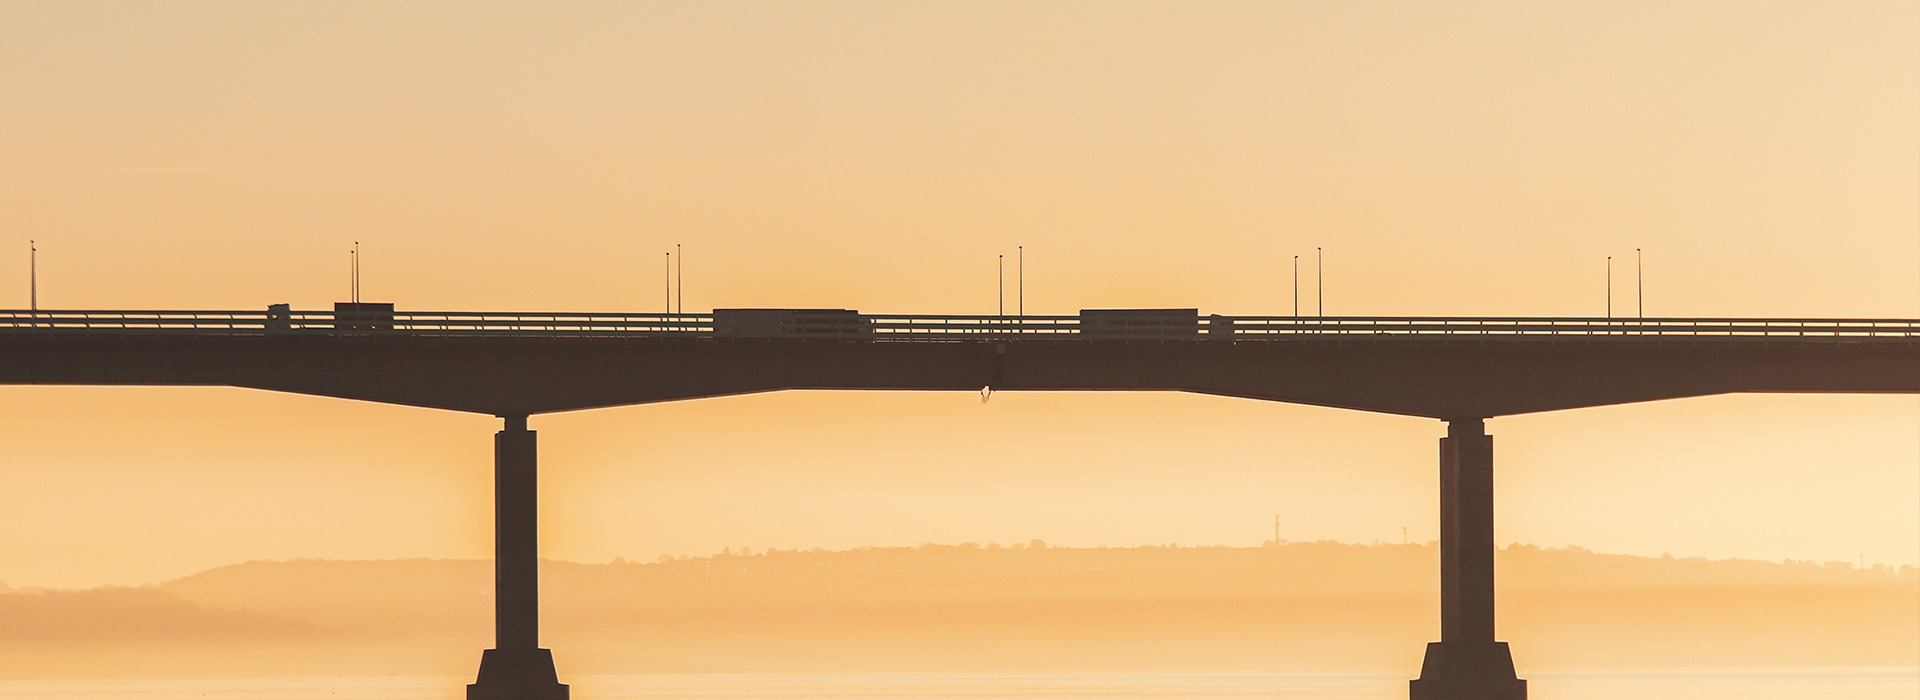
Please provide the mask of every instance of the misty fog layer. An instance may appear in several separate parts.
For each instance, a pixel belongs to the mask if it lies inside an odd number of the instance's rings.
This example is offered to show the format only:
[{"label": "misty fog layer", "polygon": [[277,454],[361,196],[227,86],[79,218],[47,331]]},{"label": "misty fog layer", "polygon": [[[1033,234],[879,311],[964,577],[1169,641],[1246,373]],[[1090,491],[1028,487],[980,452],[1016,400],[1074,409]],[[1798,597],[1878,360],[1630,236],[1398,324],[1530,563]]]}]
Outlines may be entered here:
[{"label": "misty fog layer", "polygon": [[[1437,630],[1436,554],[1433,545],[1352,545],[1324,542],[1262,547],[1051,548],[1034,545],[927,545],[917,548],[737,552],[643,563],[544,563],[542,645],[557,649],[563,673],[902,671],[1410,671]],[[463,675],[471,672],[479,649],[491,646],[491,562],[480,560],[250,561],[150,587],[57,591],[12,590],[0,595],[0,673],[12,678],[324,675]],[[1910,665],[1920,652],[1920,570],[1827,563],[1633,557],[1518,545],[1500,551],[1500,638],[1513,642],[1516,661],[1531,669]]]}]

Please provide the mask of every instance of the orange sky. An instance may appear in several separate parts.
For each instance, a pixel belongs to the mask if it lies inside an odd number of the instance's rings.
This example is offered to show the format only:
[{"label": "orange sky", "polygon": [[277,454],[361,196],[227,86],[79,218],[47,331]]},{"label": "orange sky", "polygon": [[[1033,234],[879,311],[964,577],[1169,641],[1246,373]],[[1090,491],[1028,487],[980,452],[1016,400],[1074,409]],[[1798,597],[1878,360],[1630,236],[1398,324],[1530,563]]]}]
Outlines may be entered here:
[{"label": "orange sky", "polygon": [[[1313,247],[1325,246],[1329,314],[1600,315],[1606,311],[1604,257],[1615,256],[1615,311],[1633,309],[1633,249],[1646,249],[1646,312],[1669,316],[1920,316],[1920,15],[1914,3],[964,3],[499,4],[12,2],[0,6],[0,211],[15,242],[0,260],[0,305],[26,306],[27,238],[39,240],[42,308],[320,308],[347,296],[347,248],[363,243],[365,296],[417,310],[658,310],[662,252],[686,244],[686,306],[829,306],[888,312],[992,312],[995,256],[1028,246],[1027,309],[1044,314],[1107,306],[1190,306],[1230,315],[1289,312],[1291,255],[1304,255],[1303,305],[1314,306]],[[594,561],[721,549],[1044,539],[1060,544],[1258,543],[1280,513],[1286,539],[1435,538],[1435,421],[1179,395],[859,394],[790,393],[541,417],[547,554]],[[238,390],[0,387],[0,582],[68,586],[148,582],[249,558],[483,556],[489,552],[490,418]],[[1630,552],[1920,563],[1920,397],[1716,397],[1495,420],[1501,539]]]}]

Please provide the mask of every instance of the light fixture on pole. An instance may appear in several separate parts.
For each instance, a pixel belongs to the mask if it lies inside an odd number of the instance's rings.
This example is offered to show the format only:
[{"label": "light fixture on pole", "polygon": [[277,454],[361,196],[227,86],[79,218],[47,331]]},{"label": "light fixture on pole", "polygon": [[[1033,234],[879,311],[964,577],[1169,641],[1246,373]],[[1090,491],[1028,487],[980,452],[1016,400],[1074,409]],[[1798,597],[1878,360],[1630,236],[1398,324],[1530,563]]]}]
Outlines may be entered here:
[{"label": "light fixture on pole", "polygon": [[351,255],[351,265],[352,269],[351,282],[351,294],[352,302],[356,304],[360,303],[360,260],[359,256],[360,248],[360,243],[356,240]]},{"label": "light fixture on pole", "polygon": [[684,256],[681,250],[681,245],[676,243],[675,250],[675,258],[676,302],[675,313],[684,313],[684,276],[683,272]]},{"label": "light fixture on pole", "polygon": [[1293,279],[1292,283],[1293,299],[1293,316],[1298,319],[1299,313],[1299,287],[1298,283],[1299,265],[1299,255],[1293,255]]},{"label": "light fixture on pole", "polygon": [[1316,280],[1317,288],[1316,295],[1318,307],[1317,308],[1317,316],[1324,317],[1324,266],[1323,249],[1316,246]]},{"label": "light fixture on pole", "polygon": [[673,313],[673,252],[665,252],[664,284],[664,304],[663,313],[668,314]]},{"label": "light fixture on pole", "polygon": [[30,310],[37,312],[37,245],[35,241],[30,240]]},{"label": "light fixture on pole", "polygon": [[1636,248],[1636,293],[1637,313],[1640,318],[1644,319],[1644,286],[1642,252],[1640,248]]},{"label": "light fixture on pole", "polygon": [[1024,331],[1024,246],[1019,246],[1017,250],[1018,254],[1017,267],[1017,275],[1018,279],[1017,290],[1017,307],[1023,329]]},{"label": "light fixture on pole", "polygon": [[1004,316],[1004,254],[997,255],[997,300],[998,304],[997,309],[997,315]]},{"label": "light fixture on pole", "polygon": [[1611,310],[1612,306],[1611,287],[1611,266],[1612,256],[1607,256],[1606,261],[1606,315],[1608,319],[1612,319]]}]

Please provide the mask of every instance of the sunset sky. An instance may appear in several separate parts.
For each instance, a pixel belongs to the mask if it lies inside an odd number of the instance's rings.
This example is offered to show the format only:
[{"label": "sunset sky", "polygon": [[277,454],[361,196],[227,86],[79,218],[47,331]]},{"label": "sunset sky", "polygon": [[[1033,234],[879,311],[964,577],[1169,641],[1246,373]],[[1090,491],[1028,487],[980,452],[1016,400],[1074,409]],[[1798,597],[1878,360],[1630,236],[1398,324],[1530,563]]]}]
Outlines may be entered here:
[{"label": "sunset sky", "polygon": [[[1199,307],[1203,313],[1290,314],[1293,255],[1301,256],[1302,308],[1317,306],[1314,249],[1324,247],[1328,315],[1605,315],[1610,255],[1616,315],[1636,313],[1634,250],[1644,249],[1648,316],[1920,317],[1920,11],[1914,2],[1274,2],[1146,3],[168,3],[6,2],[0,17],[0,307],[28,306],[28,239],[37,241],[41,309],[322,309],[349,296],[348,249],[362,245],[364,297],[412,310],[660,311],[665,251],[685,245],[684,307],[834,307],[897,313],[993,313],[997,262],[1026,246],[1026,310],[1049,314],[1103,307]],[[585,562],[738,549],[1043,540],[1060,545],[1259,544],[1279,514],[1285,540],[1437,539],[1437,421],[1180,394],[977,394],[796,392],[540,416],[543,555]],[[0,387],[0,582],[65,587],[148,583],[251,559],[491,556],[491,417],[223,388]],[[1920,396],[1727,396],[1495,419],[1498,540],[1629,553],[1920,564]]]}]

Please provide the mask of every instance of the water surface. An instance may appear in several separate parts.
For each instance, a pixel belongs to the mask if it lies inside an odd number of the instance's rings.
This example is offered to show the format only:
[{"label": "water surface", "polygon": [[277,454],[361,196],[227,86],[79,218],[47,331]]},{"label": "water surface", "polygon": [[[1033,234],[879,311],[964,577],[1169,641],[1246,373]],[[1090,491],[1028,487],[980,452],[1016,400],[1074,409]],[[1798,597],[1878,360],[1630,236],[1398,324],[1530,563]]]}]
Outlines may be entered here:
[{"label": "water surface", "polygon": [[[1183,698],[1317,700],[1404,700],[1407,696],[1406,677],[1396,674],[1088,675],[888,674],[824,674],[816,675],[671,675],[570,677],[574,700],[738,700],[847,698],[853,700],[1175,700]],[[1529,674],[1531,700],[1913,700],[1920,697],[1920,667],[1851,669],[1733,669]],[[461,700],[468,678],[389,678],[249,679],[189,679],[122,681],[0,681],[1,700]]]}]

